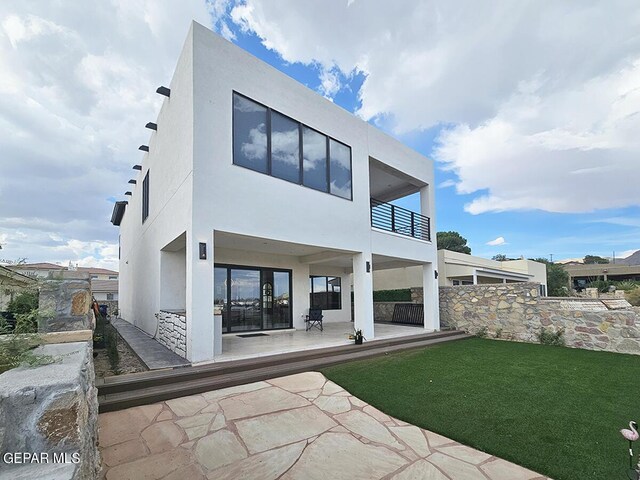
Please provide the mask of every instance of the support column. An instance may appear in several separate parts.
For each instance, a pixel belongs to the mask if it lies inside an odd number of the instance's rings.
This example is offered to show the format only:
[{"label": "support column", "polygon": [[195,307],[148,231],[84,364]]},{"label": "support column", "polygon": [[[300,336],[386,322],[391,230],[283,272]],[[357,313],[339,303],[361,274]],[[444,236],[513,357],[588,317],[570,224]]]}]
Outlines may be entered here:
[{"label": "support column", "polygon": [[[362,330],[364,337],[368,340],[374,339],[374,332],[373,291],[373,280],[371,255],[368,253],[358,253],[353,256],[353,276],[354,298],[354,330]],[[367,273],[367,261],[370,266],[370,271]]]},{"label": "support column", "polygon": [[435,277],[434,263],[423,264],[423,294],[424,316],[424,329],[428,331],[440,330],[439,307],[439,296],[438,283]]},{"label": "support column", "polygon": [[[213,300],[214,296],[213,275],[214,254],[213,231],[205,231],[201,232],[191,231],[187,233],[187,256],[186,303],[187,325],[187,358],[192,362],[199,362],[214,359],[214,323]],[[206,259],[200,259],[200,251],[199,246],[201,242],[206,244]],[[216,335],[221,335],[221,332],[215,332]]]},{"label": "support column", "polygon": [[477,285],[478,283],[477,273],[474,269],[473,276],[473,285]]}]

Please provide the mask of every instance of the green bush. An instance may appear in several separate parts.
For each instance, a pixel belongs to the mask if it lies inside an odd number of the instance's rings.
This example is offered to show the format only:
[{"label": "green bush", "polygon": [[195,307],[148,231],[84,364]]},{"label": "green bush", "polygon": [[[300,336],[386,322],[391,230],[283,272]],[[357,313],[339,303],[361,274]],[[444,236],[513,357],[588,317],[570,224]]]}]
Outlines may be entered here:
[{"label": "green bush", "polygon": [[589,283],[587,285],[588,288],[597,288],[599,292],[604,293],[605,293],[609,292],[609,288],[614,285],[614,282],[610,281],[601,280],[597,280]]},{"label": "green bush", "polygon": [[50,356],[34,354],[33,349],[40,344],[40,338],[36,335],[25,335],[10,334],[4,335],[0,343],[0,373],[22,365],[32,367],[50,364],[54,362],[55,358]]},{"label": "green bush", "polygon": [[563,346],[565,345],[564,332],[564,328],[560,328],[554,332],[552,330],[542,327],[538,335],[538,339],[541,344],[548,345]]},{"label": "green bush", "polygon": [[640,282],[630,280],[626,280],[624,281],[614,282],[614,284],[618,290],[629,291],[633,290],[637,288],[640,288]]},{"label": "green bush", "polygon": [[488,329],[486,326],[482,326],[475,334],[475,336],[479,338],[486,338],[488,335]]},{"label": "green bush", "polygon": [[14,297],[7,305],[7,311],[13,313],[14,315],[23,314],[27,314],[38,308],[39,295],[37,291],[23,291]]},{"label": "green bush", "polygon": [[373,292],[373,302],[404,302],[411,301],[411,289],[396,289],[394,290],[379,290]]},{"label": "green bush", "polygon": [[636,289],[629,291],[626,292],[625,296],[627,301],[632,305],[636,306],[640,306],[640,288],[636,288]]}]

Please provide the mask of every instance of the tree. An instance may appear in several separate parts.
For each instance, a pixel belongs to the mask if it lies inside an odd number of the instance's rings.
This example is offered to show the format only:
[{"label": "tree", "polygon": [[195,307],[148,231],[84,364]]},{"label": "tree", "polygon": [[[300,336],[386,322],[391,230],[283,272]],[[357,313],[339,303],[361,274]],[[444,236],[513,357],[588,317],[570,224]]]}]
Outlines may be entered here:
[{"label": "tree", "polygon": [[583,260],[584,264],[608,264],[609,260],[605,258],[595,255],[586,255]]},{"label": "tree", "polygon": [[500,261],[500,262],[509,260],[508,259],[507,256],[503,254],[497,254],[492,257],[492,260],[496,261]]},{"label": "tree", "polygon": [[452,251],[461,253],[470,254],[472,250],[467,245],[467,240],[458,233],[459,232],[452,231],[448,231],[444,232],[437,232],[437,242],[439,250],[444,249]]},{"label": "tree", "polygon": [[568,274],[561,265],[555,264],[544,258],[536,258],[531,260],[546,264],[547,286],[548,295],[558,297],[568,296],[569,275]]}]

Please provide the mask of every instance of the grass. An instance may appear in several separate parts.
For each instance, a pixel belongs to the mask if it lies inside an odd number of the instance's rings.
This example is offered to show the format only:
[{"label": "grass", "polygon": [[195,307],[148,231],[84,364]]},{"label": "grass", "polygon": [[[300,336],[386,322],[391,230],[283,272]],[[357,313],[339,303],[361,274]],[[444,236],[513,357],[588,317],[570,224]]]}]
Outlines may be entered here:
[{"label": "grass", "polygon": [[518,343],[475,338],[440,345],[425,349],[343,364],[323,369],[326,376],[366,402],[399,419],[430,430],[558,480],[626,478],[628,463],[627,442],[620,436],[619,429],[628,427],[629,420],[640,420],[640,356],[588,351],[552,346]]}]

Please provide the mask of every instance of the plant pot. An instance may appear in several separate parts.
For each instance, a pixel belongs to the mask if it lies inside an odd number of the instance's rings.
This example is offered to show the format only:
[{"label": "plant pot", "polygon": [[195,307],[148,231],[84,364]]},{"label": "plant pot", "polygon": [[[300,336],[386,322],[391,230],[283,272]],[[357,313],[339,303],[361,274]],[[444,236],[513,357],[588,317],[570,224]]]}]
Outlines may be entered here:
[{"label": "plant pot", "polygon": [[355,345],[362,345],[363,343],[363,337],[356,337],[355,340]]}]

